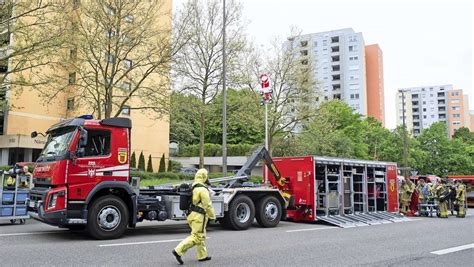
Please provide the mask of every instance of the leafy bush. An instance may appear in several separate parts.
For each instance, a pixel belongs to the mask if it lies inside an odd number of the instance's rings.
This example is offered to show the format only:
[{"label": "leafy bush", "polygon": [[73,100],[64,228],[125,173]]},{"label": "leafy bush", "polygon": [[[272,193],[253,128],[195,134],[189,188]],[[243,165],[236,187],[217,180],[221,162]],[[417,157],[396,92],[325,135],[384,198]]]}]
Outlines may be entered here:
[{"label": "leafy bush", "polygon": [[182,166],[181,162],[173,160],[169,160],[168,165],[168,172],[179,172],[182,167]]}]

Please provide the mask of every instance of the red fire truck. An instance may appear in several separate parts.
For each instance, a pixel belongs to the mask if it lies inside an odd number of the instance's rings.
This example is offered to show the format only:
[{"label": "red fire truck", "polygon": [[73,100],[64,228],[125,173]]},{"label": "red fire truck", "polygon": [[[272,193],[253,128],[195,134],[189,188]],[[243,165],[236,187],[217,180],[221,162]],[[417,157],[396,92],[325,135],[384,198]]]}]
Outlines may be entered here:
[{"label": "red fire truck", "polygon": [[[85,229],[96,239],[108,239],[120,237],[128,227],[134,227],[140,221],[186,220],[186,212],[180,209],[180,187],[167,185],[139,188],[139,179],[131,177],[129,165],[131,122],[128,118],[115,118],[95,120],[90,117],[80,117],[56,123],[47,131],[48,140],[35,165],[33,175],[35,187],[30,190],[29,213],[33,218],[52,225],[73,229]],[[401,219],[389,212],[397,212],[397,186],[393,177],[396,173],[396,165],[380,162],[353,161],[338,159],[311,157],[272,159],[264,147],[256,150],[235,176],[211,179],[211,183],[221,183],[211,189],[216,193],[211,197],[217,217],[224,227],[236,230],[246,230],[255,219],[263,227],[275,227],[288,212],[288,218],[297,221],[307,221],[324,220],[342,227],[346,227],[396,221]],[[271,186],[255,186],[245,184],[252,170],[262,159],[269,171]],[[32,138],[36,137],[38,133],[32,132]]]},{"label": "red fire truck", "polygon": [[[108,239],[120,237],[128,227],[133,227],[139,222],[145,220],[184,220],[186,216],[185,211],[180,210],[180,187],[172,186],[154,186],[140,190],[138,179],[131,179],[129,166],[131,121],[126,118],[115,118],[96,120],[86,117],[80,117],[61,122],[53,126],[47,131],[48,140],[35,165],[33,174],[35,187],[30,191],[29,213],[33,218],[52,225],[74,229],[85,229],[96,239]],[[225,183],[221,186],[212,188],[216,194],[212,198],[217,217],[225,227],[237,230],[247,229],[255,219],[262,227],[275,227],[285,213],[290,197],[276,188],[256,186],[241,186],[250,176],[250,172],[262,158],[271,169],[271,158],[263,147],[255,152],[235,176],[213,179],[212,182]],[[36,137],[38,133],[32,132],[32,138]],[[279,173],[273,173],[275,177],[279,177]]]}]

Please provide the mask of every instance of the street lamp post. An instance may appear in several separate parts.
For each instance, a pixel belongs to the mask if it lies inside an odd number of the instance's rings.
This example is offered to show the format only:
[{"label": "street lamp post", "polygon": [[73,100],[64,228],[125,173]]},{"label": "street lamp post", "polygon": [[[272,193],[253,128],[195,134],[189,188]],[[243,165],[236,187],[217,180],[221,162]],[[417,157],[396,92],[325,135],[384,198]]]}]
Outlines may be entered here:
[{"label": "street lamp post", "polygon": [[224,176],[228,175],[227,174],[227,123],[226,100],[227,96],[226,87],[226,52],[225,48],[226,38],[226,19],[225,0],[223,0],[223,45],[222,43],[223,49],[223,63],[222,61],[223,69],[222,75],[223,83],[223,118],[223,122],[222,131],[223,129],[222,138],[222,171]]},{"label": "street lamp post", "polygon": [[402,95],[402,115],[403,135],[403,159],[404,175],[405,179],[407,177],[408,157],[408,151],[407,132],[406,126],[405,107],[405,91],[403,90],[399,90],[399,91]]}]

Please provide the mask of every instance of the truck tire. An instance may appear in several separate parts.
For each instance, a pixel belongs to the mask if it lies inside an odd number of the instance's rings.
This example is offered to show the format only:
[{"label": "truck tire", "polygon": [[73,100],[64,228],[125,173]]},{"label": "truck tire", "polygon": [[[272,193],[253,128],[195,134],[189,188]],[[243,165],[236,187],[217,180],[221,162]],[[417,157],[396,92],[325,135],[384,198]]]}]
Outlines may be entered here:
[{"label": "truck tire", "polygon": [[281,219],[283,214],[281,204],[277,198],[273,196],[269,196],[261,198],[257,204],[256,219],[260,226],[267,228],[277,226]]},{"label": "truck tire", "polygon": [[229,211],[225,215],[223,222],[223,226],[235,230],[244,230],[248,229],[253,222],[255,217],[255,207],[253,202],[248,196],[244,195],[237,195],[232,201],[229,206]]},{"label": "truck tire", "polygon": [[129,218],[128,209],[125,203],[118,197],[111,195],[106,195],[95,200],[89,208],[86,231],[94,238],[102,240],[107,239],[114,239],[122,236],[127,228]]}]

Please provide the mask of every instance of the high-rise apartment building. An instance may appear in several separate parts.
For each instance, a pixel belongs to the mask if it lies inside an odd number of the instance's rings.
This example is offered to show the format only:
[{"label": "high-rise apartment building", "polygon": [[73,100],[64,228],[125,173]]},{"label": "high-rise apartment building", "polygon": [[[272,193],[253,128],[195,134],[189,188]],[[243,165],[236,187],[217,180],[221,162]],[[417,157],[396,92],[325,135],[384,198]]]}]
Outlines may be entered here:
[{"label": "high-rise apartment building", "polygon": [[365,46],[366,67],[367,91],[367,115],[375,118],[381,122],[384,127],[385,123],[384,95],[383,57],[383,53],[378,44],[374,44]]},{"label": "high-rise apartment building", "polygon": [[[0,165],[10,165],[16,162],[36,160],[47,139],[41,136],[33,139],[29,136],[32,131],[44,132],[52,125],[62,120],[71,118],[80,115],[94,113],[90,109],[77,105],[78,97],[72,94],[74,87],[69,85],[72,90],[66,90],[57,94],[50,102],[45,102],[37,92],[27,87],[21,87],[15,84],[9,84],[7,90],[0,90],[7,95],[0,96],[4,109],[0,114]],[[133,106],[121,110],[121,117],[129,117],[132,121],[132,132],[131,136],[132,150],[138,154],[142,152],[147,156],[151,154],[154,166],[158,166],[161,157],[164,153],[168,158],[169,123],[166,118],[162,119],[151,118],[139,110],[133,110]],[[5,53],[15,39],[15,33],[9,33],[7,29],[0,29],[0,53]],[[45,67],[43,75],[48,75],[53,71],[58,75],[63,75],[69,82],[80,78],[72,75],[68,70],[49,69]],[[10,62],[0,60],[0,75],[7,73]],[[163,8],[168,14],[172,11],[172,0],[163,1]],[[164,24],[171,28],[171,17],[158,18]],[[140,99],[135,99],[127,105],[132,105]],[[104,30],[104,36],[111,34]],[[70,3],[79,4],[78,0]],[[65,51],[58,51],[59,54]],[[67,5],[67,1],[63,4]]]},{"label": "high-rise apartment building", "polygon": [[465,116],[464,98],[462,90],[454,90],[452,85],[438,85],[434,86],[425,86],[399,89],[397,95],[397,125],[403,125],[404,119],[408,130],[412,132],[414,136],[421,135],[422,129],[429,128],[434,122],[445,122],[447,127],[449,136],[453,135],[455,131],[461,127],[465,126]]},{"label": "high-rise apartment building", "polygon": [[[309,34],[301,35],[296,38],[291,38],[290,42],[299,47],[302,65],[310,65],[313,75],[317,82],[316,89],[319,95],[317,102],[333,99],[341,99],[349,105],[357,112],[363,115],[373,116],[384,123],[383,86],[383,66],[382,53],[378,45],[373,45],[366,48],[362,33],[356,32],[351,28],[343,29]],[[368,59],[366,57],[366,50],[370,55]]]}]

